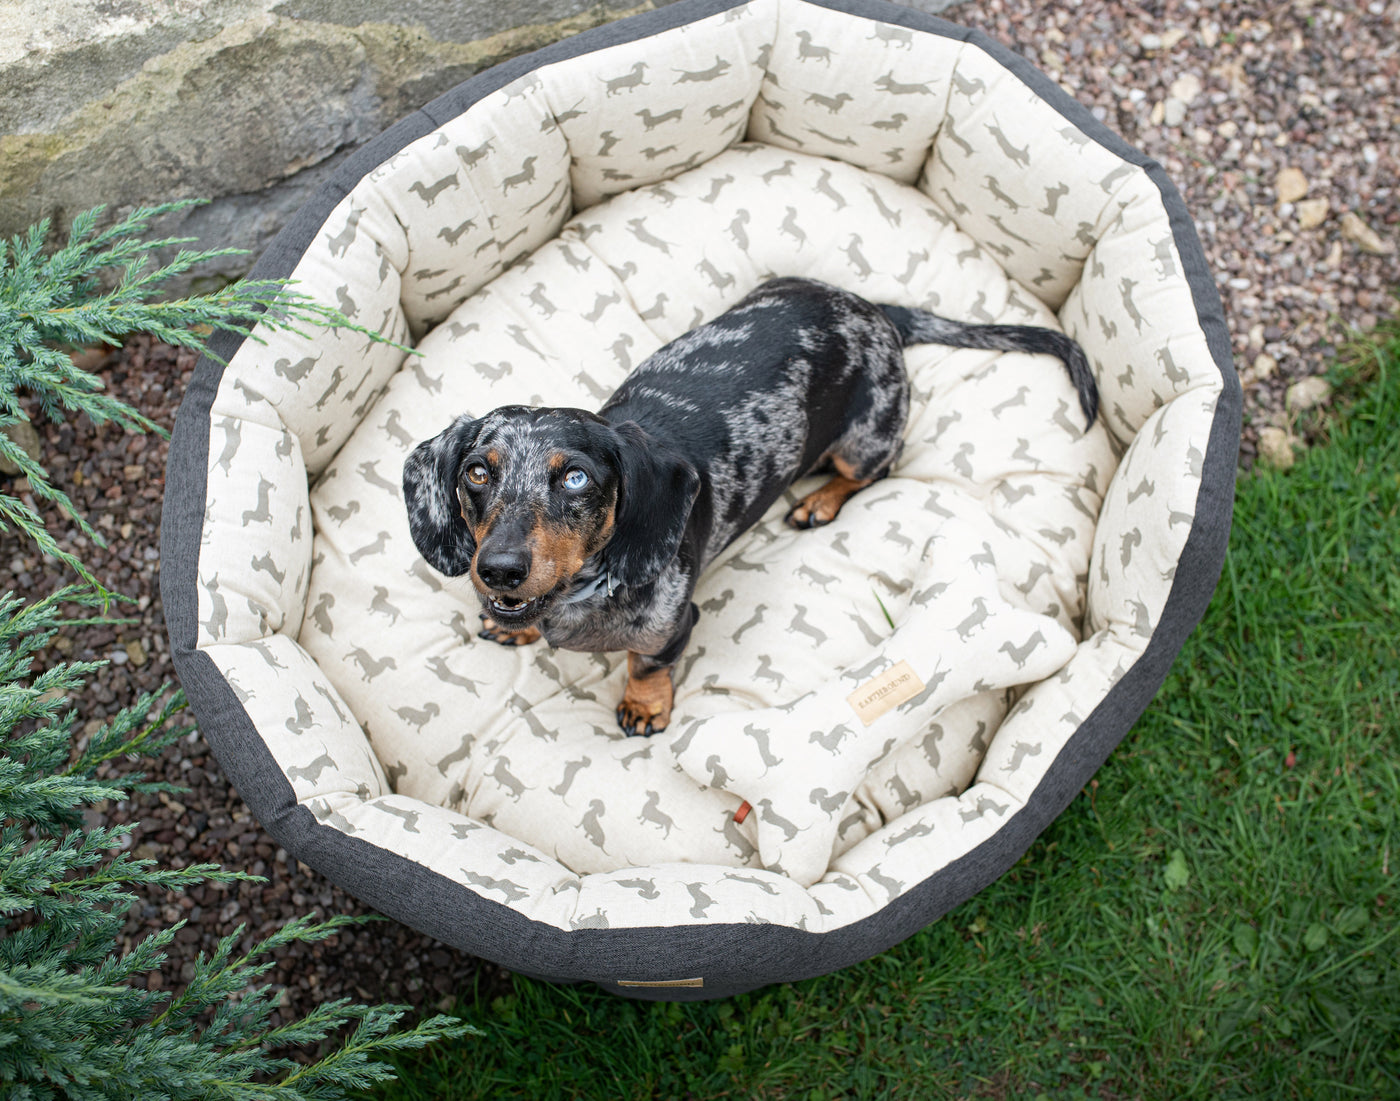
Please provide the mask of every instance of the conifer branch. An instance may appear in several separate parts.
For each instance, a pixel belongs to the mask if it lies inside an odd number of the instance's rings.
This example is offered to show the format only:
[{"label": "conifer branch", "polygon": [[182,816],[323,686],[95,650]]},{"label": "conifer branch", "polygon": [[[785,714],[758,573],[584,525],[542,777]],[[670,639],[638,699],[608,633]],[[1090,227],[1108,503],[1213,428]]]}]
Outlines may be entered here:
[{"label": "conifer branch", "polygon": [[[102,379],[74,364],[71,352],[84,346],[115,345],[131,333],[145,333],[172,345],[209,355],[209,337],[218,332],[241,332],[258,341],[254,326],[308,335],[312,327],[344,328],[385,343],[385,339],[283,280],[240,280],[210,292],[161,302],[151,300],[168,281],[210,261],[244,255],[244,249],[193,250],[181,247],[174,257],[158,267],[150,259],[155,251],[190,244],[194,238],[173,237],[147,241],[141,236],[155,219],[201,204],[189,199],[138,209],[104,230],[97,229],[104,207],[84,212],[73,220],[67,244],[46,256],[42,247],[50,226],[46,219],[7,243],[0,239],[0,430],[30,418],[19,395],[33,399],[43,417],[56,422],[71,414],[85,414],[97,425],[113,422],[128,431],[168,434],[135,408],[105,393]],[[56,557],[109,599],[113,597],[76,555],[60,547],[37,512],[38,501],[56,506],[76,524],[81,534],[103,548],[107,544],[63,491],[52,483],[45,468],[0,431],[0,455],[16,465],[27,482],[34,506],[14,494],[0,493],[0,531],[14,530],[35,543],[43,554]],[[99,290],[100,276],[117,268],[122,273],[110,290]]]},{"label": "conifer branch", "polygon": [[[142,240],[153,220],[195,204],[182,202],[141,209],[100,230],[101,207],[75,217],[66,245],[45,256],[46,222],[0,245],[0,451],[28,482],[28,497],[0,492],[0,531],[16,531],[85,579],[25,606],[14,594],[0,595],[0,1094],[26,1099],[167,1097],[175,1101],[329,1101],[394,1076],[385,1056],[476,1031],[443,1015],[394,1033],[407,1007],[325,1002],[297,1021],[271,1026],[279,994],[258,980],[273,966],[272,951],[292,943],[322,940],[363,917],[298,918],[234,957],[244,928],[223,939],[178,996],[149,988],[140,978],[163,966],[182,921],[121,949],[120,938],[137,891],[183,890],[197,884],[263,881],[258,877],[205,863],[170,869],[126,851],[133,826],[86,827],[79,808],[144,792],[181,789],[131,771],[118,779],[97,773],[119,758],[154,753],[191,731],[176,723],[186,698],[165,684],[112,715],[75,754],[73,703],[102,662],[60,662],[34,674],[35,659],[49,646],[69,604],[106,611],[114,598],[75,555],[58,546],[38,510],[39,502],[58,507],[99,547],[106,544],[69,498],[2,429],[28,419],[27,401],[52,420],[77,413],[136,432],[163,431],[139,411],[103,392],[102,379],[76,365],[69,350],[143,331],[179,346],[207,352],[207,339],[216,332],[326,325],[379,337],[279,281],[251,281],[161,304],[149,300],[162,284],[204,262],[238,254],[236,250],[191,251],[188,239]],[[348,1025],[354,1029],[333,1053],[306,1067],[273,1053],[275,1046],[321,1043]],[[154,248],[179,248],[163,266],[151,262]],[[116,282],[102,291],[98,277],[116,269]]]}]

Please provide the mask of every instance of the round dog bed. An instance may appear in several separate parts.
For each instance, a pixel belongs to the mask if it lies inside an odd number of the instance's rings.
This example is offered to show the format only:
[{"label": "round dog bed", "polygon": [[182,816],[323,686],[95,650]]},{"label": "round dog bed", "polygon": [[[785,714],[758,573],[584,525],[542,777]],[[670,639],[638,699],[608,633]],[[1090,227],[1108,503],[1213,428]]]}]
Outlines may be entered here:
[{"label": "round dog bed", "polygon": [[[885,949],[960,903],[1009,867],[1091,776],[1145,707],[1214,589],[1229,528],[1240,399],[1214,289],[1181,201],[1158,167],[1098,125],[1042,75],[984,37],[886,3],[684,0],[481,73],[358,151],[280,236],[255,273],[285,278],[415,354],[349,330],[222,339],[196,372],[172,437],[162,538],[162,589],[177,667],[205,735],[249,805],[282,847],[379,909],[443,940],[526,973],[649,997],[710,997],[827,972]],[[828,528],[795,534],[780,524],[787,500],[732,545],[696,588],[701,617],[678,667],[672,726],[650,739],[624,738],[611,717],[626,673],[622,655],[502,647],[476,637],[478,603],[469,582],[435,574],[411,542],[399,477],[405,455],[460,414],[512,403],[596,408],[638,362],[775,275],[821,278],[879,303],[920,306],[963,320],[1059,326],[1083,344],[1099,383],[1102,415],[1086,430],[1064,369],[1050,358],[915,345],[905,353],[913,391],[904,451],[889,477],[855,497]]]}]

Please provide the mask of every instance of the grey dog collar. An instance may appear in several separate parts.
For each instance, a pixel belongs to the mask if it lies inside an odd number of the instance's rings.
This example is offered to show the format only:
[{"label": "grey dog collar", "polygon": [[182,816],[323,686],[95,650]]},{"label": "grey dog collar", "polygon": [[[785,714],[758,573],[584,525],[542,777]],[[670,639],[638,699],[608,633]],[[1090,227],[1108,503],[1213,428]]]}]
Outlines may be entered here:
[{"label": "grey dog collar", "polygon": [[561,599],[561,604],[572,604],[583,601],[594,595],[601,589],[606,589],[606,596],[611,597],[620,585],[606,569],[597,576]]}]

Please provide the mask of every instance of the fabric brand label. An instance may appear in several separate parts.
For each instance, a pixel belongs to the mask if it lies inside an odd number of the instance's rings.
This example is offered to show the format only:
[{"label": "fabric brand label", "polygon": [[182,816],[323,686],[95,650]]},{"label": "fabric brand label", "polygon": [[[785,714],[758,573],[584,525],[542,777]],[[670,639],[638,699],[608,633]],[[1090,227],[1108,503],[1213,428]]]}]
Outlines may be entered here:
[{"label": "fabric brand label", "polygon": [[913,698],[924,691],[925,686],[907,661],[901,661],[862,685],[847,697],[848,703],[862,723],[867,727],[893,708]]}]

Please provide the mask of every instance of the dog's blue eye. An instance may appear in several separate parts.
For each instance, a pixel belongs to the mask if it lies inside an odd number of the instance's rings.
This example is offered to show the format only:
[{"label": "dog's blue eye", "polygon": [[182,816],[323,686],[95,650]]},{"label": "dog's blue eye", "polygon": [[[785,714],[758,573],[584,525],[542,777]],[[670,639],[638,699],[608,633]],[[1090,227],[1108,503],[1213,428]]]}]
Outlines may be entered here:
[{"label": "dog's blue eye", "polygon": [[587,474],[583,471],[579,469],[573,469],[567,472],[563,480],[564,486],[571,490],[580,490],[588,484],[589,479]]}]

